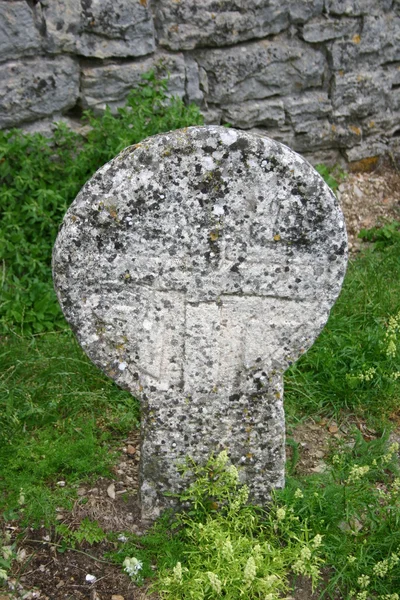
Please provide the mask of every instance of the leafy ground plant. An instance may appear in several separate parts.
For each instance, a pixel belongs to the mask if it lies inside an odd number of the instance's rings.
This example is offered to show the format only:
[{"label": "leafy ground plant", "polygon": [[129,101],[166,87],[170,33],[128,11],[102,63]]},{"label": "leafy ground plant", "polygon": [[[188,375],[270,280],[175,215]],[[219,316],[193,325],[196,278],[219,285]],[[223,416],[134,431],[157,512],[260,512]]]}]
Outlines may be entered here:
[{"label": "leafy ground plant", "polygon": [[197,106],[187,106],[178,98],[168,98],[167,93],[167,82],[152,72],[144,76],[144,81],[130,93],[125,106],[114,116],[108,108],[100,118],[85,112],[85,119],[90,128],[85,138],[75,133],[60,122],[50,138],[39,134],[30,135],[16,129],[9,131],[0,131],[0,277],[1,289],[0,316],[0,334],[15,329],[20,333],[35,333],[57,329],[64,327],[64,321],[56,299],[51,280],[51,252],[59,226],[68,207],[82,186],[97,169],[128,145],[134,144],[151,135],[165,131],[202,123],[202,118]]},{"label": "leafy ground plant", "polygon": [[[211,457],[205,465],[201,466],[189,460],[183,471],[183,475],[191,474],[195,480],[179,498],[189,508],[180,513],[172,522],[181,542],[181,557],[172,568],[165,565],[159,566],[154,588],[163,599],[176,599],[210,600],[221,597],[232,600],[243,598],[250,599],[278,600],[289,587],[288,577],[291,571],[307,576],[316,584],[319,576],[319,556],[321,540],[320,536],[312,537],[306,521],[300,522],[292,509],[286,509],[273,502],[268,513],[248,504],[248,488],[240,483],[237,469],[229,463],[227,452],[222,452],[216,457]],[[132,576],[137,581],[138,568],[144,564],[134,555],[127,560],[136,567]],[[125,557],[124,565],[129,564]]]},{"label": "leafy ground plant", "polygon": [[330,167],[322,163],[315,165],[316,171],[321,175],[329,187],[335,192],[336,192],[341,182],[345,177],[345,173],[338,164],[334,167]]},{"label": "leafy ground plant", "polygon": [[360,232],[358,237],[364,241],[372,243],[374,250],[382,250],[394,244],[399,245],[400,241],[400,221],[392,220],[379,226],[368,229],[362,229]]},{"label": "leafy ground plant", "polygon": [[[285,490],[276,493],[266,513],[248,504],[248,489],[239,484],[238,472],[229,462],[226,452],[212,458],[202,467],[189,460],[184,472],[190,471],[195,480],[179,498],[188,508],[169,522],[181,542],[173,557],[175,564],[159,562],[154,588],[165,600],[230,598],[259,598],[277,600],[289,591],[289,580],[299,576],[310,578],[314,587],[318,587],[319,597],[361,600],[397,600],[400,587],[400,485],[397,443],[388,444],[388,436],[367,443],[356,430],[352,436],[335,444],[329,456],[327,470],[321,474],[299,478],[289,477]],[[146,572],[141,569],[148,567],[147,540],[143,539],[124,548],[131,556],[124,555],[124,568],[138,584]],[[325,581],[319,578],[322,570],[325,574]],[[157,551],[152,560],[158,561]]]}]

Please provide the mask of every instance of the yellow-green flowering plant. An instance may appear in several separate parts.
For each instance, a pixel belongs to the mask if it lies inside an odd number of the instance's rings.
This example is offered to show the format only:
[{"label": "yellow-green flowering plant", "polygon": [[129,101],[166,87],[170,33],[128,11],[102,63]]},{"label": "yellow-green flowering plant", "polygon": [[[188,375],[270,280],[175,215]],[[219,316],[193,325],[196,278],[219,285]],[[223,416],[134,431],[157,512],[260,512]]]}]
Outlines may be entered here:
[{"label": "yellow-green flowering plant", "polygon": [[236,468],[230,464],[227,452],[221,452],[218,456],[210,458],[204,467],[188,460],[184,469],[185,474],[189,469],[195,480],[179,498],[188,507],[178,515],[178,522],[184,531],[185,545],[182,561],[177,562],[173,569],[167,568],[160,571],[154,588],[164,600],[214,600],[220,597],[228,600],[243,599],[250,600],[255,599],[280,600],[288,590],[290,573],[295,572],[312,579],[313,584],[317,583],[319,577],[321,536],[311,536],[308,526],[294,515],[293,509],[280,505],[272,498],[268,512],[250,505],[248,487],[239,483],[239,474]]}]

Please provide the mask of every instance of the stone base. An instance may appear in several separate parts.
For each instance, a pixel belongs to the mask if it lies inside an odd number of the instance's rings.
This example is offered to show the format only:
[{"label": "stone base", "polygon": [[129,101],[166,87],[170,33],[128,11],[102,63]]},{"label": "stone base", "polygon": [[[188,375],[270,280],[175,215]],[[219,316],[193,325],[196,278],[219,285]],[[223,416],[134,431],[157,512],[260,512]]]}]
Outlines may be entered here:
[{"label": "stone base", "polygon": [[177,507],[177,500],[163,494],[180,494],[190,482],[179,473],[178,466],[184,464],[187,456],[201,464],[205,463],[212,453],[216,454],[226,449],[232,463],[239,468],[240,481],[247,484],[250,490],[250,499],[254,504],[265,505],[273,488],[284,487],[285,448],[285,433],[283,403],[283,382],[280,373],[267,377],[262,371],[249,370],[243,374],[244,381],[236,393],[226,396],[219,390],[193,398],[176,392],[153,396],[142,400],[142,439],[140,473],[140,503],[142,519],[145,523],[153,522],[165,508]]}]

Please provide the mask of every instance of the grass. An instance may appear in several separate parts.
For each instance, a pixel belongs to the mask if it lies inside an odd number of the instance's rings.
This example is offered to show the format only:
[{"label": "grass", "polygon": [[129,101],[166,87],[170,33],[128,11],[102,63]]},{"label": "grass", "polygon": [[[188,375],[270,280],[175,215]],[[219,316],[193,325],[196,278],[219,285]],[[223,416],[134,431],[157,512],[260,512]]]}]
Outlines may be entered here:
[{"label": "grass", "polygon": [[[159,565],[154,586],[165,599],[214,598],[221,585],[226,598],[275,598],[288,587],[291,572],[316,578],[322,565],[329,580],[321,590],[322,598],[334,598],[339,591],[343,598],[395,600],[400,585],[396,558],[400,550],[400,504],[399,481],[396,477],[396,451],[390,451],[386,435],[368,444],[354,432],[345,443],[331,450],[326,473],[305,477],[289,476],[285,490],[276,496],[273,511],[266,517],[244,503],[238,487],[233,490],[228,502],[239,501],[236,513],[201,509],[199,496],[194,504],[195,510],[178,524],[166,515],[144,539],[129,534],[125,543],[117,542],[115,536],[104,534],[114,548],[106,557],[127,570],[133,557],[140,563],[140,571],[130,570],[136,581],[154,575],[153,564]],[[91,364],[67,330],[33,336],[8,335],[2,339],[0,355],[0,429],[2,440],[0,447],[0,495],[4,521],[16,521],[20,526],[55,525],[56,508],[71,508],[78,486],[88,479],[107,474],[115,459],[114,448],[139,421],[139,404],[127,393],[120,390]],[[310,351],[286,375],[286,409],[289,420],[299,420],[308,415],[346,419],[352,413],[384,431],[398,412],[399,351],[387,352],[391,340],[396,345],[397,324],[389,316],[399,313],[400,247],[394,243],[382,251],[370,251],[350,264],[340,297],[326,327]],[[75,532],[57,530],[64,546],[103,538],[95,524],[85,523]],[[232,576],[223,557],[217,565],[215,548],[227,543],[233,544]],[[255,546],[267,571],[256,568],[256,575],[251,579]],[[265,559],[267,546],[275,557],[273,569]],[[210,493],[202,487],[200,492],[215,499],[218,490]],[[322,536],[318,549],[310,543],[317,536]],[[280,507],[286,515],[282,522],[277,517]],[[183,500],[193,503],[193,490]],[[359,377],[373,369],[372,378]],[[241,526],[250,522],[255,526],[250,530]],[[64,488],[57,485],[60,479],[68,482]],[[368,581],[368,597],[362,584]],[[226,494],[220,504],[226,506]],[[264,580],[270,581],[270,592]]]},{"label": "grass", "polygon": [[[380,252],[368,252],[363,256],[350,262],[342,291],[331,313],[328,323],[315,344],[285,375],[285,398],[286,410],[289,415],[304,414],[333,416],[337,418],[344,412],[352,412],[371,420],[380,420],[399,414],[400,382],[396,377],[400,369],[400,356],[398,352],[388,353],[387,329],[390,318],[398,314],[400,307],[400,244],[395,244]],[[364,377],[369,372],[371,377]]]},{"label": "grass", "polygon": [[[90,477],[110,474],[109,468],[114,462],[113,448],[124,435],[139,425],[139,403],[128,393],[120,390],[85,357],[71,333],[66,331],[29,337],[12,334],[3,339],[0,349],[0,461],[2,467],[0,475],[0,507],[8,516],[17,515],[26,523],[33,525],[54,523],[56,506],[70,507],[79,482]],[[58,480],[65,480],[69,483],[64,489],[57,486]],[[23,508],[19,499],[24,496]]]},{"label": "grass", "polygon": [[[168,600],[254,599],[277,600],[290,589],[290,578],[308,577],[319,590],[321,598],[399,600],[400,578],[400,485],[396,447],[388,442],[387,430],[399,417],[400,371],[400,248],[397,225],[365,238],[379,241],[372,250],[351,262],[341,294],[322,333],[311,349],[285,375],[285,406],[288,420],[292,423],[311,415],[314,419],[331,418],[341,421],[355,416],[371,424],[383,434],[368,444],[357,431],[332,446],[324,473],[301,477],[296,474],[295,451],[285,489],[275,495],[267,513],[251,505],[226,455],[211,458],[206,465],[190,465],[197,477],[182,499],[190,509],[175,516],[166,513],[143,538],[125,532],[125,541],[120,541],[117,533],[104,533],[97,523],[84,518],[78,526],[57,523],[57,509],[71,510],[81,484],[109,474],[117,458],[117,448],[139,422],[139,402],[119,389],[90,363],[70,333],[55,302],[49,275],[50,251],[62,214],[86,177],[121,148],[159,131],[200,122],[197,108],[186,109],[179,101],[166,102],[165,85],[152,73],[115,118],[109,111],[99,121],[88,115],[93,130],[85,140],[60,127],[51,140],[15,132],[0,135],[0,191],[2,283],[0,359],[0,507],[3,525],[10,522],[20,530],[44,526],[55,533],[59,550],[97,545],[108,549],[104,558],[117,564],[138,584],[151,577],[160,596]],[[19,539],[12,539],[4,528],[0,536],[0,580],[5,582],[18,558]]]}]

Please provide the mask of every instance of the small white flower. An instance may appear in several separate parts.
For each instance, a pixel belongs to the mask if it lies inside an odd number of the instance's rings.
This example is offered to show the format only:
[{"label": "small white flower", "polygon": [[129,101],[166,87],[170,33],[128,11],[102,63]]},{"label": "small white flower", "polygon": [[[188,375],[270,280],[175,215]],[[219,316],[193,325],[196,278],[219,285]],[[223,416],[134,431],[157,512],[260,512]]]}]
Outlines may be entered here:
[{"label": "small white flower", "polygon": [[229,540],[225,540],[222,546],[222,553],[226,558],[231,559],[233,556],[233,549],[232,542],[228,539]]},{"label": "small white flower", "polygon": [[222,589],[222,584],[219,578],[215,573],[211,572],[207,572],[207,576],[209,580],[211,586],[214,591],[218,594],[220,594]]},{"label": "small white flower", "polygon": [[389,565],[388,560],[384,560],[379,562],[378,562],[374,565],[373,570],[374,575],[381,577],[384,577],[387,573],[389,569]]},{"label": "small white flower", "polygon": [[96,581],[97,577],[91,574],[87,574],[85,578],[85,581],[89,583],[93,583]]},{"label": "small white flower", "polygon": [[358,585],[362,588],[367,588],[370,582],[370,577],[367,575],[361,575],[357,580]]},{"label": "small white flower", "polygon": [[347,483],[354,483],[361,479],[365,474],[369,472],[369,466],[367,465],[363,466],[357,465],[353,465],[351,469],[350,468],[349,476],[347,480]]},{"label": "small white flower", "polygon": [[174,568],[173,571],[174,580],[180,584],[182,583],[182,567],[181,562],[177,562],[177,563]]},{"label": "small white flower", "polygon": [[143,563],[134,557],[130,558],[126,557],[123,563],[124,569],[131,578],[136,578],[138,575],[140,570],[142,569]]},{"label": "small white flower", "polygon": [[8,560],[12,557],[13,553],[12,546],[3,546],[2,549],[3,558],[6,560]]},{"label": "small white flower", "polygon": [[233,484],[237,484],[239,480],[239,474],[237,469],[236,466],[232,465],[230,465],[227,470],[228,474],[230,475],[231,481]]},{"label": "small white flower", "polygon": [[300,554],[303,561],[308,560],[310,559],[312,554],[310,549],[308,546],[304,546],[301,550]]},{"label": "small white flower", "polygon": [[244,570],[244,579],[246,583],[251,583],[254,579],[256,576],[256,572],[257,570],[254,558],[253,556],[250,556],[247,561]]},{"label": "small white flower", "polygon": [[351,564],[355,562],[356,561],[356,557],[352,555],[349,555],[347,558],[347,562]]},{"label": "small white flower", "polygon": [[276,516],[278,521],[285,519],[286,514],[286,510],[283,508],[278,508],[276,512]]},{"label": "small white flower", "polygon": [[313,538],[312,543],[315,548],[316,548],[320,546],[322,542],[322,536],[319,534],[318,534]]},{"label": "small white flower", "polygon": [[222,450],[216,458],[215,460],[215,464],[216,468],[224,468],[229,459],[228,454],[226,450]]},{"label": "small white flower", "polygon": [[128,540],[128,539],[125,535],[121,534],[122,535],[119,535],[117,539],[119,540],[117,541],[123,542],[127,542]]}]

